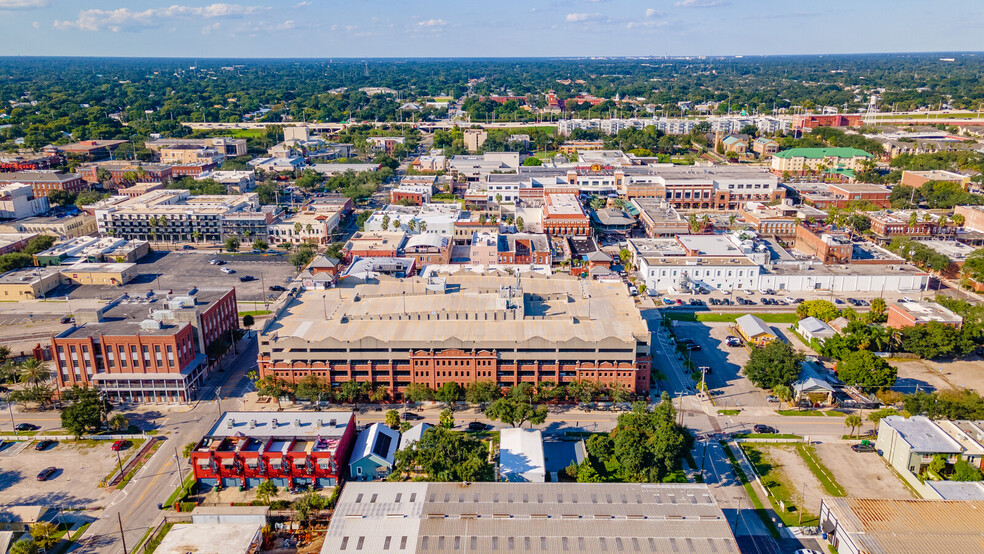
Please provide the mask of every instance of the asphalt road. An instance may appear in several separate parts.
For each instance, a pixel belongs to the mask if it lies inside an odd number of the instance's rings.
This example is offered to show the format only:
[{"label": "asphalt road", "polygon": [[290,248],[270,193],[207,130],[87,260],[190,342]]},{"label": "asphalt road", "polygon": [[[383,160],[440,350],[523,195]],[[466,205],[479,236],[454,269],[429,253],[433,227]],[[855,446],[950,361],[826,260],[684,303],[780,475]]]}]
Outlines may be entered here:
[{"label": "asphalt road", "polygon": [[[254,337],[231,362],[226,362],[226,371],[215,373],[205,387],[203,398],[184,412],[173,412],[159,422],[159,435],[167,437],[164,443],[124,489],[115,493],[96,522],[88,528],[80,542],[80,551],[115,554],[124,552],[118,517],[122,517],[123,534],[129,552],[150,528],[154,527],[162,515],[157,507],[178,487],[179,481],[175,452],[179,457],[185,444],[199,439],[213,426],[222,410],[237,410],[239,402],[235,399],[223,399],[218,406],[215,400],[217,389],[221,384],[220,399],[233,390],[242,391],[246,371],[254,365],[257,357],[257,344]],[[181,470],[186,479],[192,469],[182,458]]]}]

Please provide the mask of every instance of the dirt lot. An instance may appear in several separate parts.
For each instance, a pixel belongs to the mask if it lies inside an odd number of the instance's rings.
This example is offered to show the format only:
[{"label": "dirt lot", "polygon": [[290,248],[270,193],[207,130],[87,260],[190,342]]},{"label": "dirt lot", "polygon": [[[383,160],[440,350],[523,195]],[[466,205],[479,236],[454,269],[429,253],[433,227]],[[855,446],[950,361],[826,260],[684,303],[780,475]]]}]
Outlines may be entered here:
[{"label": "dirt lot", "polygon": [[[113,298],[125,292],[133,295],[146,293],[151,290],[166,290],[183,291],[195,286],[201,288],[235,287],[238,301],[263,299],[271,285],[284,285],[297,274],[297,270],[283,256],[241,255],[236,256],[195,250],[183,251],[155,252],[138,261],[139,275],[129,284],[117,287],[110,286],[60,287],[54,293],[61,295],[68,294],[70,298]],[[224,266],[214,266],[207,263],[215,257],[227,262]],[[238,279],[244,276],[252,276],[256,280],[243,283]],[[223,267],[236,271],[232,274],[226,274],[219,270]]]},{"label": "dirt lot", "polygon": [[852,451],[849,445],[841,443],[824,443],[815,446],[822,462],[830,471],[839,484],[843,486],[851,497],[913,499],[912,495],[902,482],[880,458],[877,453],[857,453]]},{"label": "dirt lot", "polygon": [[977,356],[972,356],[965,359],[948,362],[942,362],[930,360],[909,360],[893,363],[898,369],[898,382],[892,389],[905,393],[914,393],[918,384],[920,390],[944,390],[952,388],[969,388],[984,394],[984,372],[979,371],[984,360]]},{"label": "dirt lot", "polygon": [[755,444],[756,448],[764,452],[774,466],[773,471],[780,470],[784,476],[784,480],[792,489],[790,493],[794,503],[804,509],[804,523],[808,515],[815,515],[819,512],[820,500],[827,495],[823,488],[814,476],[793,445],[775,445]]},{"label": "dirt lot", "polygon": [[[116,454],[110,450],[111,441],[62,441],[44,451],[35,451],[33,442],[19,443],[0,452],[0,493],[5,504],[43,504],[53,506],[69,506],[100,505],[104,497],[111,489],[97,487],[101,479],[112,472],[117,463]],[[45,482],[35,480],[39,470],[50,466],[58,468],[57,472]],[[120,454],[125,457],[131,451],[125,451]]]}]

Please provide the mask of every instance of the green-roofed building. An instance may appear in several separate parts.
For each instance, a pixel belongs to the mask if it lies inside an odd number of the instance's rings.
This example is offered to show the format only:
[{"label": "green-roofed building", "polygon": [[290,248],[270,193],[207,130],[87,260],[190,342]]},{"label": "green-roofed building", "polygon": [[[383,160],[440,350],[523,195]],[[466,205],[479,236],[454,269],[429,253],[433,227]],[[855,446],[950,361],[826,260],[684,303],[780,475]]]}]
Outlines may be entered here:
[{"label": "green-roofed building", "polygon": [[863,150],[852,148],[832,148],[795,148],[779,152],[773,156],[771,168],[773,173],[779,175],[786,173],[793,175],[802,175],[810,173],[819,173],[836,168],[843,170],[863,171],[862,163],[869,160],[874,160],[875,156]]}]

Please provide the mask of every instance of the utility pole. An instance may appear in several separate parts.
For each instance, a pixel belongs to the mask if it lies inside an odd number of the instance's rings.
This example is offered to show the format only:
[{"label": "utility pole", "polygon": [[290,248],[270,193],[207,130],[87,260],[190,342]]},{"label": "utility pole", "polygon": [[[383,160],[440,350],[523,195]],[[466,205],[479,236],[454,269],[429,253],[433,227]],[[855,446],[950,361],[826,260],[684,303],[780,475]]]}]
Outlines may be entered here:
[{"label": "utility pole", "polygon": [[180,462],[181,458],[178,455],[177,449],[175,445],[174,450],[174,456],[176,463],[177,470],[179,474],[179,487],[183,487],[184,482],[183,481],[183,475],[180,466]]},{"label": "utility pole", "polygon": [[737,537],[737,532],[740,514],[741,504],[741,497],[738,497],[738,506],[737,504],[735,523],[733,532],[736,537]]},{"label": "utility pole", "polygon": [[121,538],[122,545],[124,554],[128,554],[128,553],[125,541],[125,536],[123,530],[121,516],[119,511],[118,514],[118,521]]},{"label": "utility pole", "polygon": [[6,398],[12,430],[16,436],[19,434],[16,428],[13,416],[12,409],[11,394],[9,391]]},{"label": "utility pole", "polygon": [[124,475],[124,473],[121,459],[120,455],[119,450],[115,450],[117,456],[120,474],[121,481],[123,479]]}]

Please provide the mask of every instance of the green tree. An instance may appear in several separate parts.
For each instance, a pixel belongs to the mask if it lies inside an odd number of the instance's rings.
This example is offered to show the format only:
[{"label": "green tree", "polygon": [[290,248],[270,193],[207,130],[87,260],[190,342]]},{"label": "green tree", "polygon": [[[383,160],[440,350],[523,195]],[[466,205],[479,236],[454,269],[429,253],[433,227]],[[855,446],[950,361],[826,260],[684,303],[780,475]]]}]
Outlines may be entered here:
[{"label": "green tree", "polygon": [[467,402],[475,404],[484,404],[489,403],[502,396],[502,389],[493,381],[479,381],[467,386],[465,393],[465,398]]},{"label": "green tree", "polygon": [[253,242],[252,246],[253,250],[266,251],[270,248],[267,242],[261,239],[257,239]]},{"label": "green tree", "polygon": [[385,414],[385,424],[392,429],[399,429],[401,421],[398,410],[393,409],[389,409]]},{"label": "green tree", "polygon": [[789,385],[798,379],[805,356],[794,350],[787,342],[776,340],[761,348],[753,349],[745,366],[743,372],[753,384],[764,389],[772,389],[779,385]]},{"label": "green tree", "polygon": [[75,436],[77,441],[86,433],[98,431],[106,422],[107,415],[111,409],[111,405],[105,399],[101,398],[99,393],[96,389],[75,385],[71,390],[66,392],[64,397],[72,403],[62,409],[61,416],[61,426]]},{"label": "green tree", "polygon": [[404,397],[408,400],[415,403],[422,402],[434,399],[435,392],[425,385],[417,383],[411,383],[404,389]]},{"label": "green tree", "polygon": [[783,402],[791,402],[793,398],[793,390],[789,385],[785,384],[779,384],[772,388],[772,394],[778,398],[780,402],[779,407],[781,408]]},{"label": "green tree", "polygon": [[271,501],[271,499],[279,493],[279,489],[275,483],[272,480],[268,479],[263,481],[257,486],[255,495],[257,500],[262,504],[269,505]]},{"label": "green tree", "polygon": [[939,358],[949,358],[966,354],[972,351],[977,346],[970,336],[955,327],[935,321],[903,328],[900,335],[900,344],[902,349],[928,359]]},{"label": "green tree", "polygon": [[[870,304],[870,312],[868,313],[874,314],[877,318],[881,318],[887,315],[887,304],[885,300],[881,297],[873,298]],[[872,321],[874,323],[878,321]]]},{"label": "green tree", "polygon": [[224,247],[226,251],[231,252],[237,252],[240,246],[240,242],[238,238],[234,237],[227,237],[224,242]]},{"label": "green tree", "polygon": [[801,318],[814,317],[822,321],[827,322],[836,318],[840,315],[839,311],[833,303],[825,300],[808,300],[798,305],[796,311],[797,316]]},{"label": "green tree", "polygon": [[611,458],[614,452],[614,443],[609,434],[595,434],[590,437],[586,444],[587,451],[589,455],[598,460],[603,462]]},{"label": "green tree", "polygon": [[248,330],[255,324],[255,319],[251,314],[247,314],[243,316],[242,321],[243,326]]},{"label": "green tree", "polygon": [[542,162],[538,157],[530,156],[524,160],[523,165],[528,167],[537,166],[542,166]]},{"label": "green tree", "polygon": [[29,358],[20,364],[19,373],[19,382],[31,385],[36,385],[48,381],[51,377],[50,371],[46,363],[35,358]]},{"label": "green tree", "polygon": [[22,252],[29,255],[33,255],[42,252],[51,248],[56,241],[56,237],[49,235],[39,235],[29,240]]},{"label": "green tree", "polygon": [[520,427],[524,423],[528,421],[532,424],[537,425],[541,424],[546,420],[548,413],[546,406],[536,406],[513,397],[499,398],[498,400],[487,406],[484,412],[489,419],[501,421],[514,427]]},{"label": "green tree", "polygon": [[53,190],[48,193],[48,198],[49,202],[61,206],[67,206],[74,205],[77,198],[77,194],[73,192],[65,190]]},{"label": "green tree", "polygon": [[973,481],[981,481],[984,477],[979,468],[962,459],[958,459],[956,463],[954,464],[953,473],[950,477],[950,481],[958,481],[962,482]]},{"label": "green tree", "polygon": [[859,431],[863,423],[863,422],[860,416],[856,414],[851,414],[846,416],[844,420],[844,425],[850,428],[851,432],[850,433],[851,436],[856,436],[855,430]]},{"label": "green tree", "polygon": [[289,262],[299,269],[306,267],[316,255],[315,248],[313,245],[307,244],[302,244],[295,253],[290,256]]},{"label": "green tree", "polygon": [[448,410],[454,412],[455,404],[461,397],[462,393],[462,387],[455,382],[451,381],[444,384],[435,392],[435,398],[446,405]]},{"label": "green tree", "polygon": [[117,413],[108,419],[108,426],[111,430],[116,431],[124,431],[128,429],[130,424],[128,419],[123,413]]},{"label": "green tree", "polygon": [[323,379],[315,375],[309,374],[299,380],[296,385],[294,391],[295,398],[315,402],[319,401],[328,393],[329,387]]},{"label": "green tree", "polygon": [[11,545],[9,553],[12,554],[38,554],[40,550],[37,543],[29,538],[22,538]]},{"label": "green tree", "polygon": [[446,482],[477,482],[493,480],[493,469],[488,459],[488,447],[485,443],[469,434],[454,432],[442,427],[433,427],[426,430],[418,441],[412,447],[397,451],[393,473],[387,479],[395,482],[416,474],[415,480]]},{"label": "green tree", "polygon": [[297,519],[304,525],[309,525],[311,520],[319,510],[323,509],[327,505],[327,500],[311,488],[300,497],[291,503],[291,507],[295,512]]},{"label": "green tree", "polygon": [[842,361],[838,362],[836,367],[838,378],[848,385],[856,386],[866,391],[873,391],[888,388],[895,384],[897,377],[897,370],[886,361],[867,350],[859,350],[847,354]]},{"label": "green tree", "polygon": [[58,530],[56,525],[50,522],[41,521],[30,526],[30,533],[38,548],[46,551],[59,542],[60,538],[57,536]]},{"label": "green tree", "polygon": [[454,412],[449,409],[444,409],[440,414],[439,419],[439,423],[440,427],[447,429],[451,429],[455,426]]}]

